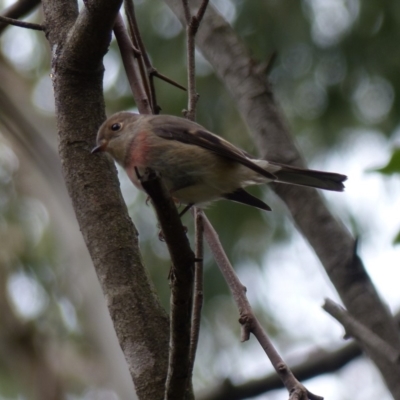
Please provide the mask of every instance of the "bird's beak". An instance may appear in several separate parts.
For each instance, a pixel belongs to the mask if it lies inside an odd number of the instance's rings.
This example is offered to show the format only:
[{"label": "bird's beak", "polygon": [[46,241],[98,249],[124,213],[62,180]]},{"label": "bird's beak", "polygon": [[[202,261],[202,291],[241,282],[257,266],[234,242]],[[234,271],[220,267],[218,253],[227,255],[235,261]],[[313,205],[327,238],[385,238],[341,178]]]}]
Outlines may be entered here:
[{"label": "bird's beak", "polygon": [[91,150],[91,154],[92,154],[105,151],[107,146],[107,142],[106,141],[102,141],[101,144],[98,145]]}]

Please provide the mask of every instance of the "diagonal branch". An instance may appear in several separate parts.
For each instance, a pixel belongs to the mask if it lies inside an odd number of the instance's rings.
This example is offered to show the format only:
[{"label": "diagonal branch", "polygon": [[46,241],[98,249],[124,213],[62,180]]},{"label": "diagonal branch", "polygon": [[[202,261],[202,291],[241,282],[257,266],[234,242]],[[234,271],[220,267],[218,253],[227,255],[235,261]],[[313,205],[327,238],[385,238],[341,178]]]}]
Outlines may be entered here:
[{"label": "diagonal branch", "polygon": [[40,24],[32,23],[18,20],[10,18],[3,16],[0,15],[0,22],[11,25],[24,28],[34,30],[43,31],[45,30],[45,26]]},{"label": "diagonal branch", "polygon": [[121,15],[119,14],[115,22],[114,31],[120,51],[122,59],[130,87],[137,106],[140,113],[145,114],[151,114],[152,112],[148,95],[144,83],[138,70],[137,62],[134,56],[134,51],[132,43],[128,35]]},{"label": "diagonal branch", "polygon": [[308,399],[317,400],[322,400],[322,398],[309,392],[296,378],[277,351],[263,328],[254,314],[246,296],[246,289],[239,280],[223,249],[216,233],[207,218],[203,214],[205,238],[216,261],[231,291],[238,308],[240,316],[239,321],[242,326],[242,341],[248,340],[251,332],[257,339],[267,355],[279,377],[290,394],[289,400],[298,398],[304,400]]},{"label": "diagonal branch", "polygon": [[330,299],[326,299],[322,308],[343,325],[346,332],[346,337],[354,337],[362,347],[366,349],[368,353],[373,353],[385,359],[392,364],[400,363],[400,353],[390,345],[374,333],[359,322],[342,307]]},{"label": "diagonal branch", "polygon": [[146,73],[146,67],[148,73],[151,63],[146,50],[144,46],[139,28],[137,23],[134,4],[132,0],[124,0],[124,7],[128,22],[130,36],[134,45],[138,48],[137,59],[142,80],[148,99],[150,100],[152,112],[154,114],[158,114],[161,109],[157,104],[155,88],[153,78],[150,74]]},{"label": "diagonal branch", "polygon": [[[154,114],[158,114],[161,110],[161,107],[157,104],[154,78],[156,77],[176,87],[186,91],[186,88],[164,75],[160,73],[153,67],[143,42],[136,16],[133,0],[124,0],[124,5],[129,25],[131,37],[139,51],[136,55],[139,60],[139,64],[141,72],[142,80],[145,86],[148,97],[151,101],[152,110]],[[145,67],[147,75],[143,72]]]},{"label": "diagonal branch", "polygon": [[[40,4],[40,0],[18,0],[13,4],[3,11],[2,15],[7,18],[18,19],[28,13],[33,9]],[[0,34],[5,29],[9,24],[0,22]]]}]

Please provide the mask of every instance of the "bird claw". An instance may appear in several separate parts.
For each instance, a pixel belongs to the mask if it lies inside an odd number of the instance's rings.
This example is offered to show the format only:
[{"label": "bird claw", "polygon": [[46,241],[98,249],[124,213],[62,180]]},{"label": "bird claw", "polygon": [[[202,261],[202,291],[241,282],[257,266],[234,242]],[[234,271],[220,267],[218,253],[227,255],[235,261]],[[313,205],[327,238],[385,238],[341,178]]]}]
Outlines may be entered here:
[{"label": "bird claw", "polygon": [[158,233],[158,237],[159,241],[164,242],[165,242],[165,237],[162,230],[160,229]]}]

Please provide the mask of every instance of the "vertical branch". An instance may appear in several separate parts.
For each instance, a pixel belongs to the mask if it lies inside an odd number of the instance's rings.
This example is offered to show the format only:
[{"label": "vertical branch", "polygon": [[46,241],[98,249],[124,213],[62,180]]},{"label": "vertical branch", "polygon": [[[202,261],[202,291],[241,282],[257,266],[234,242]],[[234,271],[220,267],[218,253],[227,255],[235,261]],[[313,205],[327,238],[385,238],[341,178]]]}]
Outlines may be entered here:
[{"label": "vertical branch", "polygon": [[193,306],[192,317],[191,343],[190,346],[190,375],[192,375],[194,364],[199,335],[201,314],[203,303],[203,263],[204,249],[203,234],[204,230],[203,223],[203,215],[201,209],[195,208],[193,212],[195,220],[195,277]]},{"label": "vertical branch", "polygon": [[[200,209],[194,208],[193,214],[195,219],[195,254],[196,260],[194,282],[194,297],[193,301],[190,352],[189,356],[190,360],[190,378],[192,376],[200,328],[201,313],[203,302],[203,219],[203,215]],[[193,121],[196,119],[196,107],[198,96],[196,90],[195,67],[195,37],[209,1],[203,0],[196,16],[191,16],[188,0],[182,0],[186,23],[187,55],[188,79],[188,109],[185,114],[186,118]]]},{"label": "vertical branch", "polygon": [[195,38],[208,4],[208,0],[203,0],[196,15],[191,16],[188,0],[182,0],[186,24],[187,53],[188,81],[188,109],[185,115],[187,119],[194,121],[196,118],[196,105],[199,97],[196,91],[195,68]]},{"label": "vertical branch", "polygon": [[189,372],[190,368],[189,356],[190,352],[192,307],[193,303],[193,280],[195,257],[190,247],[189,241],[184,230],[174,202],[162,181],[155,173],[149,169],[142,175],[136,170],[137,175],[145,191],[149,196],[158,218],[171,258],[170,284],[171,288],[170,307],[170,331],[169,348],[168,371],[165,383],[164,394],[164,400],[180,400],[185,398],[189,400],[193,397]]},{"label": "vertical branch", "polygon": [[187,25],[187,57],[188,79],[188,109],[186,113],[186,117],[190,120],[194,121],[196,118],[196,106],[198,99],[198,95],[196,91],[195,76],[195,37],[192,33],[192,24]]}]

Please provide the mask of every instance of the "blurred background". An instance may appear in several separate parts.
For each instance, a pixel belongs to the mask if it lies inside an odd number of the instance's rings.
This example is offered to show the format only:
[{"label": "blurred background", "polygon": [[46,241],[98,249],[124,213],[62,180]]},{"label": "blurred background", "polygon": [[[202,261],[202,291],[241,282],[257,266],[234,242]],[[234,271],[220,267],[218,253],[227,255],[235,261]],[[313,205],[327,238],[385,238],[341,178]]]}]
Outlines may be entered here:
[{"label": "blurred background", "polygon": [[[50,75],[50,50],[43,33],[7,26],[0,39],[0,399],[49,399],[48,395],[55,387],[60,399],[133,399],[133,386],[122,353],[119,348],[96,276],[79,231],[63,182],[58,158],[53,96]],[[255,61],[264,63],[276,51],[277,57],[269,76],[273,90],[309,167],[346,174],[349,178],[345,193],[323,193],[332,211],[359,240],[359,252],[372,279],[384,300],[394,313],[399,309],[400,203],[400,98],[400,2],[325,0],[277,1],[211,0],[248,46]],[[205,211],[219,234],[226,251],[248,291],[248,296],[258,316],[289,365],[297,364],[322,351],[332,351],[344,345],[343,328],[320,308],[325,297],[338,298],[316,256],[295,228],[284,206],[267,187],[252,190],[274,209],[269,213],[222,200]],[[194,381],[195,389],[203,393],[226,379],[238,384],[268,375],[273,369],[256,341],[241,343],[238,313],[223,279],[206,248],[204,311]],[[142,36],[154,66],[162,73],[186,86],[186,69],[184,32],[178,20],[161,0],[134,0]],[[197,52],[198,122],[253,154],[258,154],[231,98],[203,56]],[[121,186],[133,220],[139,231],[144,260],[164,305],[168,309],[169,295],[168,277],[169,261],[165,243],[159,242],[154,212],[119,169]],[[364,357],[359,357],[334,373],[317,376],[305,382],[309,390],[328,399],[391,399],[375,367]],[[104,91],[108,115],[116,111],[135,109],[115,41],[105,59]],[[156,81],[158,102],[165,114],[181,115],[187,103],[186,93],[161,81]],[[256,399],[287,400],[286,391],[275,390]],[[38,8],[25,19],[38,23],[44,19]],[[188,214],[184,219],[192,238],[194,227]],[[2,10],[14,2],[2,0],[0,4]]]}]

